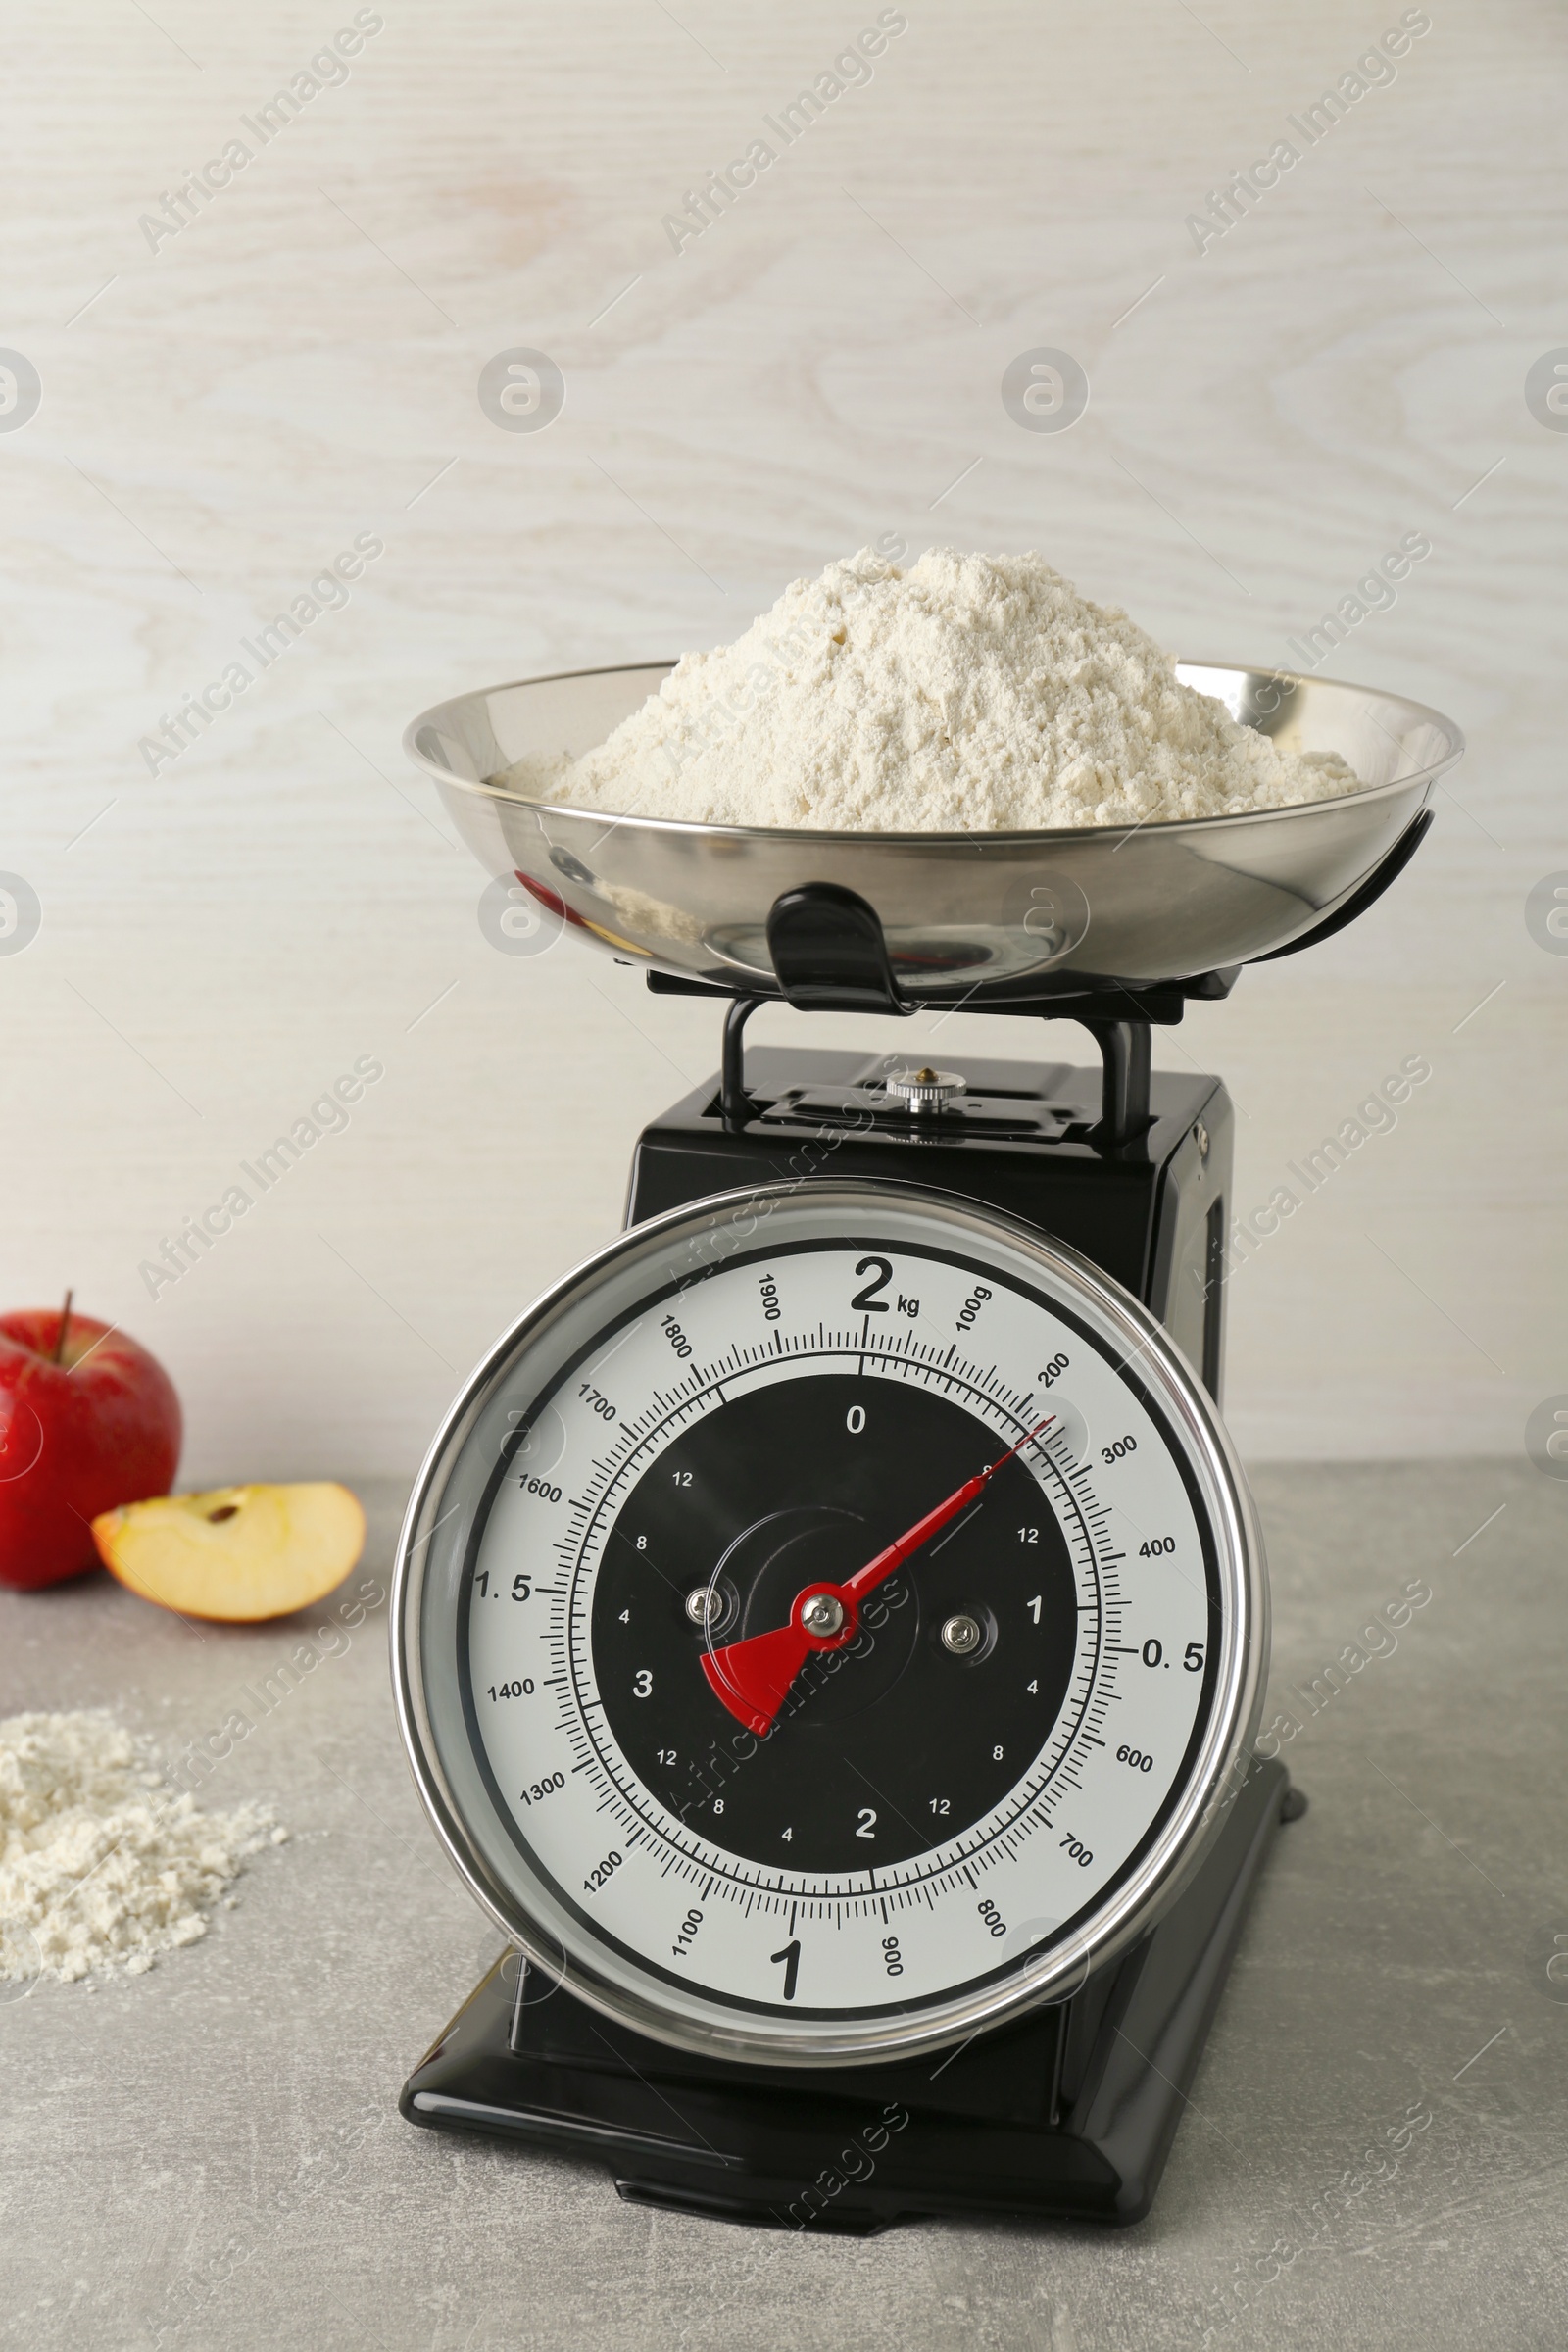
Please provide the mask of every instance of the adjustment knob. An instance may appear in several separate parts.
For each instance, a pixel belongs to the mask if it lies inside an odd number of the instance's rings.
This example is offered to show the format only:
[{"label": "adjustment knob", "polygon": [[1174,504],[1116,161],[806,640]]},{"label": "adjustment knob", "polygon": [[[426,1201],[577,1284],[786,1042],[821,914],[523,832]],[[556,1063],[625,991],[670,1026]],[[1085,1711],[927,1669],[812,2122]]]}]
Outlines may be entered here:
[{"label": "adjustment knob", "polygon": [[929,1115],[941,1113],[953,1100],[966,1092],[966,1080],[959,1074],[923,1066],[916,1070],[903,1072],[888,1078],[888,1092],[902,1100],[913,1115]]}]

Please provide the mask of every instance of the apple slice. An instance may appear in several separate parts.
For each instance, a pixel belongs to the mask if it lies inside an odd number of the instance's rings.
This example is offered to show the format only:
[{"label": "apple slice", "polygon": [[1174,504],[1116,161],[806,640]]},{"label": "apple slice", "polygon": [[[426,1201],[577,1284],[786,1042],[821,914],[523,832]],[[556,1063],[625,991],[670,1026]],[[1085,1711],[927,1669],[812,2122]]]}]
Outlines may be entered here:
[{"label": "apple slice", "polygon": [[335,1588],[357,1563],[365,1544],[366,1518],[357,1496],[340,1485],[322,1482],[288,1485],[250,1485],[137,1502],[103,1513],[92,1521],[92,1535],[102,1560],[119,1581],[141,1596],[187,1616],[230,1622],[256,1622],[310,1606]]}]

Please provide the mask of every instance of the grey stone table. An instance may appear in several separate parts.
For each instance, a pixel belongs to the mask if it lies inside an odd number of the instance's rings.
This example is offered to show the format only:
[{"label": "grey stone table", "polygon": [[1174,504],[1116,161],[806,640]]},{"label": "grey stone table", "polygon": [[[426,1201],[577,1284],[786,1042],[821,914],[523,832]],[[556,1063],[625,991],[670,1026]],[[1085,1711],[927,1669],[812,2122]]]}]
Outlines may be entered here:
[{"label": "grey stone table", "polygon": [[[1106,2352],[1204,2344],[1560,2350],[1568,2336],[1568,1612],[1564,1600],[1567,1492],[1528,1467],[1482,1463],[1269,1469],[1258,1475],[1276,1595],[1272,1717],[1312,1809],[1280,1837],[1152,2217],[1119,2236],[1053,2226],[920,2224],[861,2243],[747,2230],[621,2206],[600,2172],[502,2145],[411,2131],[393,2104],[403,2077],[501,1944],[440,1859],[408,1782],[389,1702],[383,1607],[287,1692],[207,1782],[207,1804],[269,1798],[293,1836],[253,1862],[211,1936],[139,1978],[88,1988],[46,1984],[0,2007],[0,2340],[29,2347],[362,2347],[456,2352],[779,2345]],[[0,1711],[110,1704],[172,1753],[221,1722],[320,1616],[245,1631],[187,1627],[95,1577],[38,1597],[0,1596]],[[385,1578],[397,1497],[378,1493],[366,1569]],[[1398,1625],[1400,1593],[1412,1583],[1431,1594]]]}]

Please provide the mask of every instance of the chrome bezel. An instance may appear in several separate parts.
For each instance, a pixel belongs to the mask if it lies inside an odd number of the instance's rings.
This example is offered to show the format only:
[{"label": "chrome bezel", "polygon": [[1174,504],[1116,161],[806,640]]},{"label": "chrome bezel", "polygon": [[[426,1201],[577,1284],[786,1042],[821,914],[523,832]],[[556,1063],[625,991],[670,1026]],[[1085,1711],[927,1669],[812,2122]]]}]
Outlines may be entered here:
[{"label": "chrome bezel", "polygon": [[[1266,1576],[1258,1519],[1240,1463],[1212,1401],[1162,1328],[1133,1297],[1080,1254],[1005,1215],[926,1187],[890,1182],[813,1177],[806,1183],[745,1188],[710,1197],[629,1229],[548,1290],[487,1352],[447,1414],[416,1481],[399,1543],[391,1610],[393,1679],[399,1723],[417,1789],[450,1860],[482,1907],[534,1966],[604,2016],[682,2051],[775,2066],[860,2065],[952,2045],[1072,1993],[1088,1973],[1127,1947],[1172,1901],[1202,1858],[1248,1770],[1262,1698],[1268,1643]],[[1064,1941],[1023,1963],[1012,1976],[964,1996],[881,2020],[773,2022],[695,1991],[681,2015],[656,1980],[595,1951],[588,1936],[548,1927],[549,1890],[536,1884],[532,1903],[499,1873],[471,1823],[441,1753],[442,1728],[462,1720],[455,1641],[447,1657],[432,1657],[425,1616],[427,1578],[448,1477],[489,1397],[522,1351],[541,1343],[570,1308],[638,1263],[794,1204],[817,1215],[839,1204],[860,1224],[877,1211],[934,1219],[975,1250],[1014,1252],[1052,1293],[1105,1331],[1155,1395],[1195,1472],[1213,1537],[1221,1594],[1221,1657],[1208,1715],[1183,1787],[1143,1859]]]}]

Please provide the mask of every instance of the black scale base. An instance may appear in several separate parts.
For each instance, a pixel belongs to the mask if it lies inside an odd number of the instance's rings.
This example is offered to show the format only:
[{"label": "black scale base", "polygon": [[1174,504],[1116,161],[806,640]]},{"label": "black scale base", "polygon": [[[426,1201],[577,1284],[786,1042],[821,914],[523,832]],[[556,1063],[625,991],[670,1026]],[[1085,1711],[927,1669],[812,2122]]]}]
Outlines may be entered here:
[{"label": "black scale base", "polygon": [[1281,1763],[1254,1764],[1200,1872],[1150,1935],[1062,2004],[937,2057],[867,2068],[812,2071],[744,2066],[687,2056],[606,2021],[507,1955],[485,1978],[404,2086],[402,2115],[422,2127],[481,2131],[603,2164],[625,2200],[755,2225],[866,2235],[912,2216],[1010,2213],[1125,2225],[1148,2213],[1187,2097],[1256,1880],[1278,1825],[1305,1808]]}]

